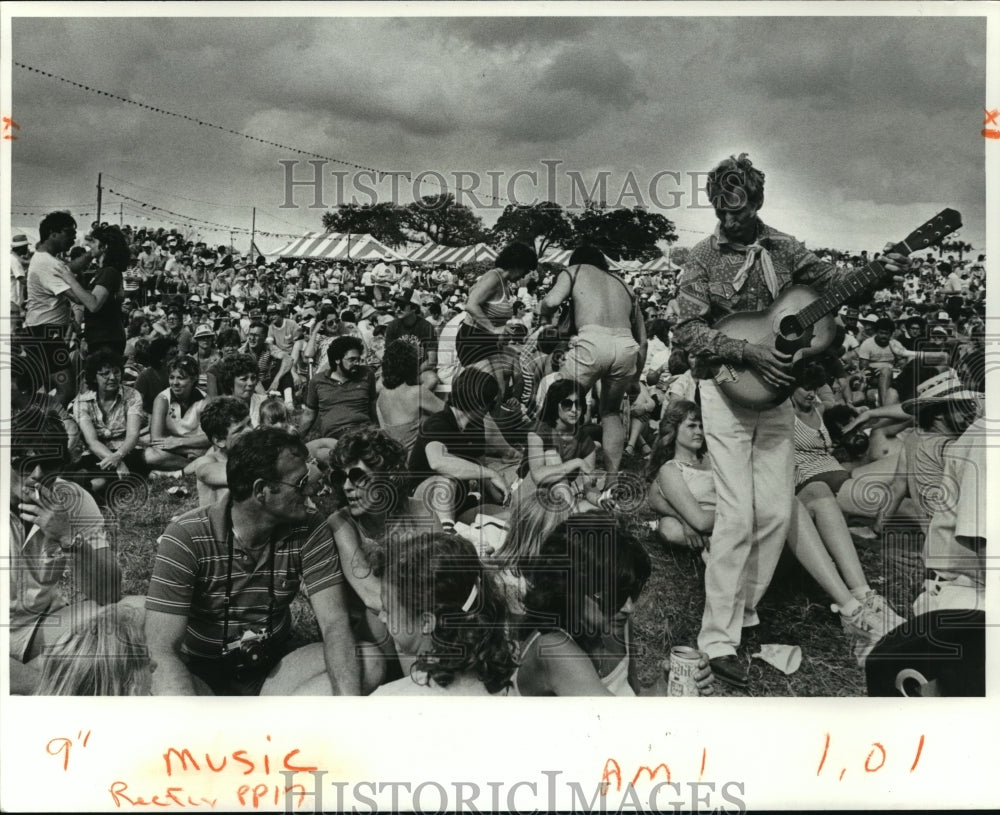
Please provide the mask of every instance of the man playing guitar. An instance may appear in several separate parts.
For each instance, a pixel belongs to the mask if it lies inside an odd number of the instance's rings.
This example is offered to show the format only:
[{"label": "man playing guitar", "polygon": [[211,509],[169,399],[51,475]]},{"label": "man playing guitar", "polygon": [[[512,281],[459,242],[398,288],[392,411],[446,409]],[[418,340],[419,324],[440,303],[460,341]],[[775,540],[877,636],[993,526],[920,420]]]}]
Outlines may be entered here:
[{"label": "man playing guitar", "polygon": [[[771,579],[789,528],[793,495],[793,410],[788,400],[759,409],[742,406],[726,396],[714,378],[699,382],[704,431],[713,463],[717,496],[716,520],[707,559],[705,605],[698,645],[708,656],[716,677],[740,688],[748,685],[745,664],[736,655],[742,628],[758,624],[756,608]],[[753,166],[745,153],[722,161],[708,176],[707,191],[719,221],[714,233],[694,247],[680,277],[678,301],[680,316],[674,340],[699,361],[694,370],[718,363],[753,368],[768,385],[780,389],[793,385],[792,357],[767,344],[735,339],[712,327],[734,312],[759,312],[770,307],[782,290],[794,284],[804,284],[821,291],[844,275],[832,264],[820,260],[799,241],[764,224],[757,216],[764,202],[764,174]],[[909,259],[893,252],[881,259],[887,273],[902,274],[909,268]]]}]

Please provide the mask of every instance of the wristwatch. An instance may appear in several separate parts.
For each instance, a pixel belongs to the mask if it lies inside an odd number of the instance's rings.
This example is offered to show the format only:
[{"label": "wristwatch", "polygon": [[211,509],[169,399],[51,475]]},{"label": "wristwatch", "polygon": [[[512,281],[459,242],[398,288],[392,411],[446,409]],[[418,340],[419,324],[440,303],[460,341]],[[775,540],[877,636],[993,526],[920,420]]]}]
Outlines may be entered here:
[{"label": "wristwatch", "polygon": [[63,546],[60,543],[60,547],[63,552],[73,552],[82,548],[85,542],[85,539],[82,533],[76,533],[71,540],[70,544],[67,546]]}]

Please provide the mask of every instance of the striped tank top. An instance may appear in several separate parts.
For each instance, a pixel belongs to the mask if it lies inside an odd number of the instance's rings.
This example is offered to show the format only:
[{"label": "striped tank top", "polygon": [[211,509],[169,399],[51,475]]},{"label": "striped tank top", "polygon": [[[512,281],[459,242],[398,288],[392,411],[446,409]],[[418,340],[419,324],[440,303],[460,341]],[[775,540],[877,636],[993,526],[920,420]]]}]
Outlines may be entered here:
[{"label": "striped tank top", "polygon": [[[819,429],[803,422],[796,414],[795,418],[793,438],[795,467],[795,483],[797,487],[818,474],[842,469],[842,465],[832,456],[833,442],[824,424],[821,419]],[[818,411],[813,408],[818,418]]]}]

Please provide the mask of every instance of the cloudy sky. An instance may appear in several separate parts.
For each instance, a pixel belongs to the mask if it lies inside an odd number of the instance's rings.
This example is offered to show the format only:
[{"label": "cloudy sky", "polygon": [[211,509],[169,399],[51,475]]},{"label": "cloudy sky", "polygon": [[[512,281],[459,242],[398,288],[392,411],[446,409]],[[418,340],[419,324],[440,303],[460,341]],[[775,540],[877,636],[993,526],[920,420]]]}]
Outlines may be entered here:
[{"label": "cloudy sky", "polygon": [[[313,19],[14,19],[12,59],[94,88],[305,151],[379,170],[439,173],[452,187],[457,172],[483,205],[478,211],[489,226],[501,212],[488,193],[524,202],[551,197],[576,206],[604,172],[608,202],[657,208],[676,223],[681,247],[691,245],[714,226],[711,211],[692,191],[700,173],[730,153],[745,151],[768,176],[764,219],[815,246],[874,249],[905,234],[946,205],[961,210],[966,224],[960,238],[984,247],[984,140],[980,134],[986,90],[986,26],[984,18],[733,18],[562,18]],[[46,206],[92,213],[98,171],[109,188],[144,202],[219,224],[250,227],[250,206],[257,205],[257,229],[283,233],[318,229],[320,215],[308,190],[297,190],[298,209],[285,209],[285,171],[278,161],[300,159],[297,179],[313,174],[302,155],[107,98],[14,66],[12,116],[21,128],[12,151],[12,223],[32,226]],[[391,183],[354,178],[355,167],[331,161],[325,168],[323,203],[336,205],[338,192],[368,203],[370,187],[388,201]],[[105,193],[105,218],[117,222],[119,196]],[[413,182],[398,181],[398,201],[413,200]],[[131,203],[125,203],[125,222],[140,223]],[[418,194],[439,192],[436,183],[424,183]],[[212,241],[227,237],[203,228],[201,235]],[[333,171],[347,172],[340,190]]]}]

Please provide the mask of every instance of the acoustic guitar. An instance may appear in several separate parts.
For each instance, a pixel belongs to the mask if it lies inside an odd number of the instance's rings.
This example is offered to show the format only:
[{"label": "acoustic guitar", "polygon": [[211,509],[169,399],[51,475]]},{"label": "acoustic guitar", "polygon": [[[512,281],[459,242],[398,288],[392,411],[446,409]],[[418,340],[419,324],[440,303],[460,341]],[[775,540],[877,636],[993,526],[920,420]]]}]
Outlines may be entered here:
[{"label": "acoustic guitar", "polygon": [[[793,285],[783,290],[767,310],[759,312],[736,312],[723,318],[714,327],[729,337],[771,347],[792,357],[793,365],[817,355],[829,348],[836,336],[836,325],[832,313],[848,300],[877,284],[886,274],[883,266],[876,261],[830,285],[822,295],[803,285]],[[755,368],[723,363],[714,378],[723,392],[732,402],[747,408],[762,410],[781,404],[796,386],[776,387],[767,382]],[[888,251],[905,255],[936,244],[962,226],[960,212],[946,208]]]}]

